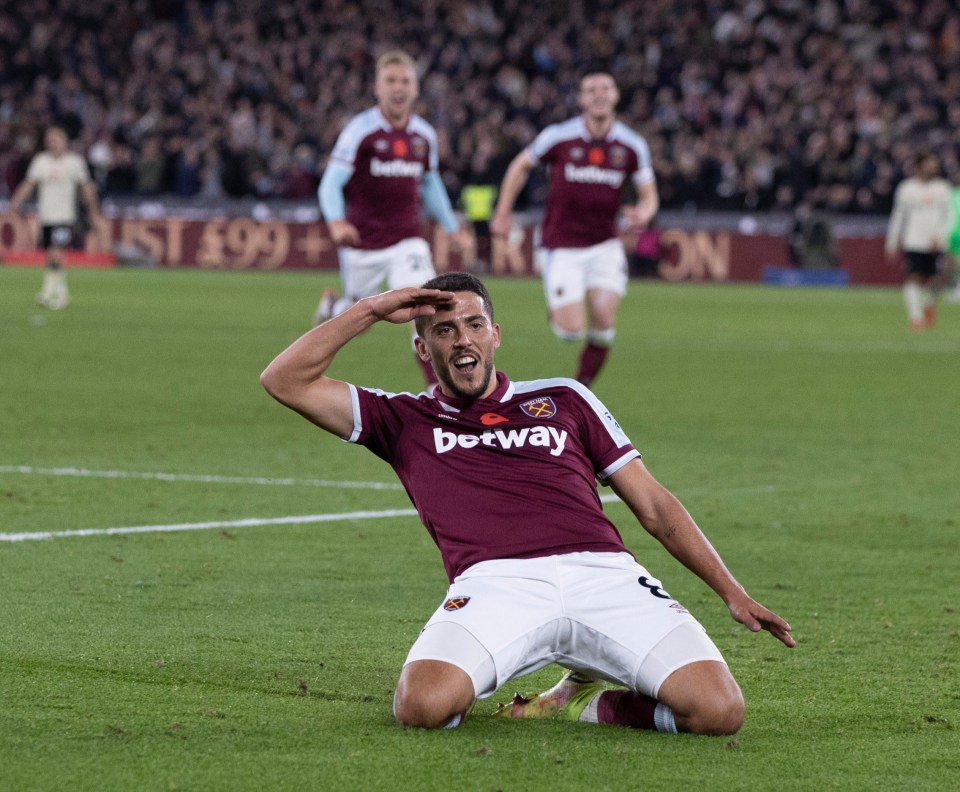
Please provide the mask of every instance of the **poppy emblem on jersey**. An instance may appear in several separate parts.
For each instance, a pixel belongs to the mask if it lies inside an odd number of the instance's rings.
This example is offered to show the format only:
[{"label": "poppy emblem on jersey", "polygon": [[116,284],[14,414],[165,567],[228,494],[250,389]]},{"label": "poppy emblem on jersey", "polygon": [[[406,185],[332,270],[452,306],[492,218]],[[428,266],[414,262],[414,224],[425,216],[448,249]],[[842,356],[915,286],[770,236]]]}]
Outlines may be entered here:
[{"label": "poppy emblem on jersey", "polygon": [[519,406],[522,411],[531,417],[541,419],[550,418],[557,414],[557,408],[551,397],[539,397],[523,403]]},{"label": "poppy emblem on jersey", "polygon": [[509,419],[496,413],[488,412],[481,416],[480,420],[483,425],[490,426],[509,421]]},{"label": "poppy emblem on jersey", "polygon": [[593,165],[601,165],[604,161],[605,157],[603,149],[598,147],[594,147],[590,149],[588,156],[588,162]]},{"label": "poppy emblem on jersey", "polygon": [[407,142],[404,140],[395,140],[392,145],[394,156],[403,157],[407,156],[409,149]]},{"label": "poppy emblem on jersey", "polygon": [[461,596],[459,597],[454,597],[447,600],[443,605],[443,609],[446,611],[456,611],[461,609],[467,605],[471,598],[467,596]]}]

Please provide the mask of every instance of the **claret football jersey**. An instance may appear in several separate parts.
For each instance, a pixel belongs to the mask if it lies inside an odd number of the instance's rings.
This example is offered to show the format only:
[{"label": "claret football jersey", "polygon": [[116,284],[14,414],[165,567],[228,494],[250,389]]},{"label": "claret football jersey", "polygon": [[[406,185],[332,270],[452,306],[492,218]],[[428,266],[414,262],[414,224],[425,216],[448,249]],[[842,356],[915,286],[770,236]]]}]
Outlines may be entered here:
[{"label": "claret football jersey", "polygon": [[424,524],[438,546],[450,581],[478,561],[502,558],[527,558],[581,551],[625,552],[619,532],[603,512],[596,485],[640,455],[610,413],[592,392],[574,380],[560,378],[512,383],[506,375],[497,373],[498,385],[490,397],[465,404],[445,396],[436,390],[415,395],[350,386],[354,407],[354,429],[346,440],[365,446],[393,466]]},{"label": "claret football jersey", "polygon": [[620,122],[616,122],[605,139],[596,139],[590,135],[582,116],[545,128],[526,149],[528,157],[534,162],[550,166],[550,183],[542,234],[542,245],[547,248],[580,248],[595,245],[617,236],[616,220],[623,197],[623,186],[629,177],[638,185],[655,182],[649,148],[643,137]]},{"label": "claret football jersey", "polygon": [[354,117],[342,130],[331,154],[331,161],[352,169],[352,174],[344,189],[348,220],[359,230],[361,249],[382,249],[405,239],[421,236],[421,181],[426,173],[439,170],[439,159],[436,133],[431,124],[414,114],[405,128],[396,128],[374,107]]}]

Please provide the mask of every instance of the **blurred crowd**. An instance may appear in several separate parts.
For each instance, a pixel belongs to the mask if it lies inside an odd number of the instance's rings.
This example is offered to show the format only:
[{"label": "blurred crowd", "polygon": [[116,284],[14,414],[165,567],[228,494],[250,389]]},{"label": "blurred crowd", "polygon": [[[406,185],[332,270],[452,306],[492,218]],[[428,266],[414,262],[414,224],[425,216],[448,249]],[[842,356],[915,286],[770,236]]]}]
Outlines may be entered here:
[{"label": "blurred crowd", "polygon": [[[372,104],[372,63],[384,50],[399,47],[413,54],[421,70],[421,112],[440,132],[443,178],[455,202],[464,186],[498,183],[508,162],[544,125],[576,114],[577,72],[583,62],[604,60],[622,88],[621,118],[645,135],[651,147],[664,208],[740,210],[791,209],[804,202],[836,212],[886,213],[904,168],[918,148],[936,152],[948,177],[960,180],[960,18],[953,0],[572,0],[550,3],[509,0],[63,0],[33,0],[0,5],[0,194],[9,193],[22,176],[47,124],[61,122],[87,158],[101,195],[313,199],[322,168],[341,127],[351,115]],[[525,197],[528,206],[542,201],[543,182],[533,180]]]}]

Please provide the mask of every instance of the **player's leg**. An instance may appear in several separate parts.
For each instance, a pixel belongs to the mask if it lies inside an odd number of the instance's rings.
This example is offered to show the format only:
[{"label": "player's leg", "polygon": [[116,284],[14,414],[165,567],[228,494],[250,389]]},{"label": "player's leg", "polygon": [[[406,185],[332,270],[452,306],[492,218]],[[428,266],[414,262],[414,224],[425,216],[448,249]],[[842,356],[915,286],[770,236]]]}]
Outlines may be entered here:
[{"label": "player's leg", "polygon": [[680,667],[665,680],[658,691],[657,700],[671,711],[678,731],[700,734],[722,735],[736,733],[743,724],[745,706],[743,696],[738,684],[725,663],[716,661],[697,661]]},{"label": "player's leg", "polygon": [[370,251],[345,247],[338,250],[341,284],[344,293],[339,296],[334,288],[328,288],[324,290],[314,315],[314,324],[319,324],[343,312],[361,298],[375,294],[380,290],[380,285],[384,280],[386,269],[385,260],[381,251]]},{"label": "player's leg", "polygon": [[545,298],[548,310],[548,318],[551,330],[556,337],[564,341],[581,341],[585,336],[585,288],[577,249],[541,249],[536,252],[538,265],[541,272]]},{"label": "player's leg", "polygon": [[425,728],[454,728],[461,725],[475,699],[474,687],[470,676],[462,669],[450,663],[433,660],[416,660],[403,667],[394,698],[394,714],[398,723],[407,726]]},{"label": "player's leg", "polygon": [[64,267],[64,253],[71,240],[71,229],[66,226],[44,226],[42,230],[42,241],[46,251],[46,261],[43,284],[40,292],[37,296],[38,303],[53,310],[59,310],[67,307],[69,303],[69,294]]},{"label": "player's leg", "polygon": [[487,698],[505,681],[531,672],[556,661],[555,644],[561,607],[557,597],[556,564],[548,559],[484,561],[474,565],[454,581],[443,604],[435,611],[408,653],[395,698],[395,713],[399,722],[428,728],[451,727],[459,724],[475,698]]},{"label": "player's leg", "polygon": [[915,331],[925,328],[923,312],[923,291],[919,277],[912,272],[908,271],[905,276],[902,292],[910,329]]},{"label": "player's leg", "polygon": [[[418,287],[436,275],[428,243],[423,238],[410,238],[402,241],[391,248],[390,258],[386,277],[388,290],[410,287]],[[427,361],[423,361],[416,352],[415,343],[416,333],[414,324],[410,322],[411,336],[411,346],[415,359],[421,370],[428,386],[436,384],[438,380],[431,364]]]},{"label": "player's leg", "polygon": [[904,301],[912,331],[917,331],[934,325],[936,321],[935,294],[934,285],[938,274],[937,269],[938,257],[935,253],[908,251],[905,254],[905,278],[903,288]]},{"label": "player's leg", "polygon": [[612,239],[588,249],[588,255],[583,261],[588,321],[587,341],[581,354],[576,379],[587,386],[591,384],[606,362],[616,334],[616,319],[620,303],[626,292],[628,277],[628,264],[624,247],[620,239]]},{"label": "player's leg", "polygon": [[740,689],[719,652],[699,624],[691,621],[676,627],[659,641],[642,661],[635,683],[626,689],[613,689],[600,692],[585,706],[578,720],[670,732],[687,732],[701,734],[734,734],[743,723],[744,703]]},{"label": "player's leg", "polygon": [[478,695],[496,687],[496,674],[493,659],[481,642],[459,623],[433,620],[428,623],[409,652],[399,679],[394,699],[394,714],[398,722],[404,725],[425,728],[454,728],[462,723]]},{"label": "player's leg", "polygon": [[587,293],[587,306],[589,318],[589,326],[587,332],[587,340],[581,353],[576,379],[584,385],[590,386],[606,362],[616,334],[615,321],[621,298],[619,293],[603,289],[590,289]]},{"label": "player's leg", "polygon": [[936,323],[936,298],[940,285],[938,276],[934,276],[923,279],[922,284],[923,306],[923,322],[926,327],[933,327]]},{"label": "player's leg", "polygon": [[[502,710],[510,717],[550,717],[668,732],[685,731],[709,734],[733,733],[738,729],[743,717],[743,698],[721,655],[700,624],[627,554],[570,554],[564,594],[570,626],[568,638],[560,647],[560,664],[579,673],[567,673],[556,686],[538,696],[516,698]],[[609,680],[621,687],[612,688],[599,679]]]}]

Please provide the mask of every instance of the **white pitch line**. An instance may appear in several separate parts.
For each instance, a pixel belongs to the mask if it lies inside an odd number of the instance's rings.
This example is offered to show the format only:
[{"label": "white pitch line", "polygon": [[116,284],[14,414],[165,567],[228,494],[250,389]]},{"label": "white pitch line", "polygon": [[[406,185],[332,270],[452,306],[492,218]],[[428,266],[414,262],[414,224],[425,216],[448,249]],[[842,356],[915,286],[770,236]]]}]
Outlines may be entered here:
[{"label": "white pitch line", "polygon": [[[245,484],[275,486],[305,486],[329,488],[360,489],[398,491],[404,489],[399,482],[349,481],[314,479],[227,476],[210,474],[183,474],[156,472],[94,470],[70,467],[56,468],[40,468],[23,465],[0,465],[0,473],[46,476],[64,476],[111,479],[137,479],[162,481],[225,484]],[[778,489],[771,485],[756,485],[747,487],[719,489],[683,489],[677,491],[687,495],[706,493],[722,495],[760,493],[774,493]],[[614,495],[602,495],[601,502],[613,502],[619,499]]]},{"label": "white pitch line", "polygon": [[0,541],[14,542],[76,537],[201,530],[251,527],[273,525],[305,524],[360,519],[369,519],[416,516],[417,512],[413,509],[393,509],[377,511],[365,511],[280,517],[276,518],[249,518],[227,521],[215,521],[161,525],[152,525],[117,527],[101,529],[85,529],[43,532],[8,534],[0,534]]},{"label": "white pitch line", "polygon": [[0,466],[0,473],[47,476],[65,476],[112,479],[141,479],[174,482],[181,482],[283,486],[304,486],[351,489],[392,490],[402,490],[402,485],[396,482],[348,481],[313,479],[250,477],[152,472],[93,470],[69,467],[59,468],[41,468],[21,466]]}]

